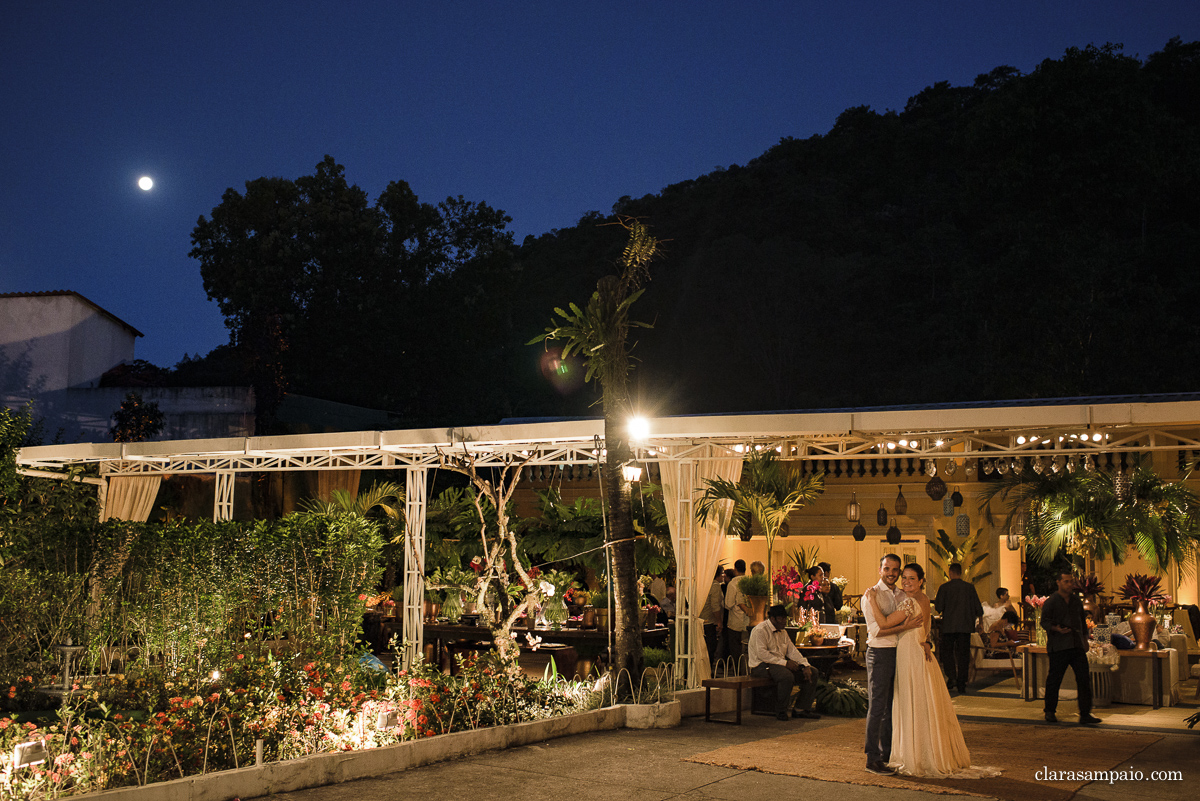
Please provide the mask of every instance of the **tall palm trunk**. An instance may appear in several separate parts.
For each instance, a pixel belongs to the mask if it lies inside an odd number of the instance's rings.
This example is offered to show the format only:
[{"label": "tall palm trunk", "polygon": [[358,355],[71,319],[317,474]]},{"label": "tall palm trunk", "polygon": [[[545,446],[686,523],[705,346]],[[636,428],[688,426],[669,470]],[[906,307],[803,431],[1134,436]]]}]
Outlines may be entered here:
[{"label": "tall palm trunk", "polygon": [[[625,670],[633,683],[640,676],[642,663],[641,617],[636,575],[634,532],[632,523],[630,483],[625,480],[622,468],[632,457],[629,443],[621,429],[627,423],[621,411],[628,403],[617,403],[607,396],[605,402],[605,493],[608,510],[609,529],[608,535],[612,556],[612,596],[614,601],[615,671]],[[617,689],[619,697],[627,697],[633,688],[619,685]]]}]

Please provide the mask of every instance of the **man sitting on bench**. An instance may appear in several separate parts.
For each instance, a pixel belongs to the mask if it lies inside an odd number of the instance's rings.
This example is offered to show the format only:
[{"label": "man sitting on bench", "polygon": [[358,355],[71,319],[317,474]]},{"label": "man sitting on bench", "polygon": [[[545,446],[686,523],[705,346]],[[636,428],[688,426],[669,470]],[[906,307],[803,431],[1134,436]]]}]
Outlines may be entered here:
[{"label": "man sitting on bench", "polygon": [[[767,619],[753,628],[750,636],[748,648],[748,660],[751,676],[769,679],[775,683],[777,694],[776,715],[779,720],[787,720],[791,717],[813,719],[819,719],[820,715],[811,710],[816,688],[816,672],[792,643],[786,631],[786,609],[782,604],[769,607]],[[799,688],[794,710],[789,714],[788,705],[793,687],[797,684]]]}]

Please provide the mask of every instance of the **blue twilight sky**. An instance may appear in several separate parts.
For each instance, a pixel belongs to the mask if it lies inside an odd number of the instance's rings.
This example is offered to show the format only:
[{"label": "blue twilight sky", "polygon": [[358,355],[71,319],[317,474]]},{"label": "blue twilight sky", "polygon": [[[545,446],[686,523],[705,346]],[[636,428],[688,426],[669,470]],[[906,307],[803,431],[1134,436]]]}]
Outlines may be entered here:
[{"label": "blue twilight sky", "polygon": [[[75,289],[145,333],[136,354],[164,367],[228,341],[216,304],[206,299],[188,238],[199,216],[208,214],[225,189],[264,175],[297,178],[330,153],[373,199],[389,180],[405,179],[425,202],[459,194],[503,208],[518,238],[572,225],[588,210],[608,211],[623,194],[637,197],[724,166],[745,163],[785,137],[827,133],[842,110],[857,105],[900,110],[908,98],[941,79],[960,86],[1001,64],[1027,71],[1072,46],[1120,42],[1128,54],[1146,57],[1173,36],[1200,40],[1200,4],[1194,0],[1012,0],[1008,2],[872,0],[765,2],[481,2],[394,0],[160,2],[11,0],[0,15],[0,293]],[[135,186],[142,174],[157,182],[149,193]]]}]

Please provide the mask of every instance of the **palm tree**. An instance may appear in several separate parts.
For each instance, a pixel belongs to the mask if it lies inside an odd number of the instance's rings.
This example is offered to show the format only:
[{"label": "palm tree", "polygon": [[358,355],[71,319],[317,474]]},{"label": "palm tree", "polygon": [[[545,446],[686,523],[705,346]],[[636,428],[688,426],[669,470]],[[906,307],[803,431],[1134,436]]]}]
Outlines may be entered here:
[{"label": "palm tree", "polygon": [[1116,474],[1098,473],[1051,475],[1013,475],[986,490],[981,502],[990,521],[990,499],[998,497],[1007,504],[1006,527],[1020,512],[1029,515],[1026,533],[1028,553],[1037,561],[1047,565],[1063,549],[1070,555],[1109,558],[1121,565],[1131,545],[1154,573],[1163,573],[1170,564],[1177,564],[1187,574],[1191,574],[1200,542],[1200,499],[1182,482],[1165,481],[1152,470],[1139,466],[1133,470],[1127,491]]},{"label": "palm tree", "polygon": [[927,543],[937,556],[941,559],[945,566],[936,562],[932,563],[939,573],[943,582],[949,579],[948,566],[954,563],[961,564],[962,575],[965,580],[975,583],[993,574],[991,570],[977,573],[989,556],[985,551],[981,556],[975,552],[982,538],[983,531],[981,527],[966,538],[960,546],[955,546],[949,535],[942,529],[938,529],[938,538],[927,538]]},{"label": "palm tree", "polygon": [[657,253],[659,244],[642,223],[632,218],[619,221],[630,233],[619,263],[620,274],[601,277],[585,309],[571,303],[568,310],[554,308],[560,319],[529,343],[563,340],[562,358],[577,355],[583,359],[586,381],[599,383],[604,419],[606,461],[602,472],[609,524],[607,535],[613,558],[612,594],[615,604],[616,673],[626,670],[630,676],[641,675],[640,609],[636,583],[634,532],[632,523],[630,483],[623,476],[621,468],[632,460],[633,455],[626,429],[632,411],[629,396],[630,351],[629,332],[634,327],[651,327],[646,323],[630,320],[630,309],[644,291],[638,288],[647,277],[649,264]]},{"label": "palm tree", "polygon": [[[697,518],[702,524],[707,522],[709,516],[717,513],[717,505],[723,501],[733,501],[738,511],[748,513],[759,525],[765,536],[767,545],[767,576],[770,583],[772,574],[771,552],[775,537],[786,524],[789,515],[810,503],[823,493],[823,473],[802,474],[798,465],[780,462],[775,451],[771,449],[752,453],[745,463],[740,484],[719,478],[706,480],[707,487],[697,506]],[[734,513],[730,527],[730,533],[740,535],[748,524],[746,515]]]}]

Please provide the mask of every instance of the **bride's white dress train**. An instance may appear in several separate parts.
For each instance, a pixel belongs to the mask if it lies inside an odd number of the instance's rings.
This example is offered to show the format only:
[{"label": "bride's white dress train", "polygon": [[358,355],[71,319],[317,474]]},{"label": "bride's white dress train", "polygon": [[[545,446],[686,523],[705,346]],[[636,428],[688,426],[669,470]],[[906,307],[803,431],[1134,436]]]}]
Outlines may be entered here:
[{"label": "bride's white dress train", "polygon": [[890,763],[900,774],[934,778],[982,778],[1000,775],[1001,771],[996,768],[973,766],[946,685],[936,661],[926,659],[922,644],[928,636],[928,621],[924,627],[903,632],[897,644],[896,673],[892,719],[892,745]]}]

